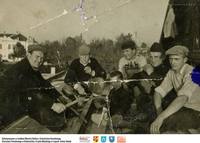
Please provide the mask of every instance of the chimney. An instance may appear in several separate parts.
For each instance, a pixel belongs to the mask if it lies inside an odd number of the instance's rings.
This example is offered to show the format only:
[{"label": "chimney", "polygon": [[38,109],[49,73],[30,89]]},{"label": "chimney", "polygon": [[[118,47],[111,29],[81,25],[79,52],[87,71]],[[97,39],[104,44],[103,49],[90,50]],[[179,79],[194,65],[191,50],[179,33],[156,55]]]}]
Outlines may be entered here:
[{"label": "chimney", "polygon": [[3,37],[6,38],[6,31],[3,31]]}]

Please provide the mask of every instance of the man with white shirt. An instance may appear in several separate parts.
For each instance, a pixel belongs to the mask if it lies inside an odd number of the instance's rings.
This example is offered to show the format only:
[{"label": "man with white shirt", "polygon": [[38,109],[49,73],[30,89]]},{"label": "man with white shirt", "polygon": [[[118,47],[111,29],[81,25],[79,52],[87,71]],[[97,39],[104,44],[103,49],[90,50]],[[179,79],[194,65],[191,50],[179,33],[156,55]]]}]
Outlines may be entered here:
[{"label": "man with white shirt", "polygon": [[[185,132],[192,128],[200,128],[200,97],[199,92],[200,94],[200,89],[199,85],[193,82],[191,75],[193,71],[193,67],[187,64],[188,49],[184,46],[178,45],[173,47],[166,51],[166,55],[169,56],[169,60],[171,67],[163,81],[160,86],[155,89],[154,99],[154,103],[156,108],[157,113],[157,117],[151,125],[150,130],[151,133],[169,132],[176,132],[176,133],[180,131]],[[177,96],[165,110],[163,110],[161,105],[162,99],[173,89],[177,92]]]},{"label": "man with white shirt", "polygon": [[135,42],[130,40],[131,41],[127,41],[122,44],[121,48],[123,52],[123,56],[124,55],[119,61],[119,70],[123,75],[124,78],[127,79],[131,78],[133,75],[134,74],[139,72],[139,68],[136,62],[136,46]]}]

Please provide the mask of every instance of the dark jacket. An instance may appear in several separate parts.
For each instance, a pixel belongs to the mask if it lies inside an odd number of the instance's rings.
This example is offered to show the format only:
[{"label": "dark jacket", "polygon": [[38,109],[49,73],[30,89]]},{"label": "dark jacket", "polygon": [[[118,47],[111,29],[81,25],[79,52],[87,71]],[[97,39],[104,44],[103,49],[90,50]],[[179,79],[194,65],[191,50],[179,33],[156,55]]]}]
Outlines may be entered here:
[{"label": "dark jacket", "polygon": [[4,76],[1,77],[0,82],[1,83],[0,88],[0,101],[1,105],[0,113],[6,121],[15,120],[17,116],[22,114],[31,113],[39,111],[40,106],[41,107],[45,107],[47,109],[51,110],[50,108],[59,96],[60,96],[58,92],[53,88],[49,82],[42,77],[40,72],[38,71],[33,70],[27,58],[26,58],[15,64],[9,69],[5,71]]},{"label": "dark jacket", "polygon": [[[149,76],[145,71],[142,71],[133,75],[131,79],[138,79],[138,81],[133,81],[128,84],[130,87],[139,86],[140,86],[140,82],[139,79],[156,79],[154,80],[153,80],[156,86],[154,88],[160,85],[162,81],[167,73],[169,69],[169,67],[168,67],[163,64],[160,65],[156,67],[154,67],[154,69],[153,74],[152,72]],[[157,80],[157,79],[161,79],[162,80]]]},{"label": "dark jacket", "polygon": [[91,69],[95,71],[95,76],[93,77],[101,77],[105,79],[106,77],[106,73],[105,71],[101,66],[96,59],[92,58],[90,58],[90,63],[89,63],[85,66],[80,63],[80,59],[79,58],[74,60],[73,60],[68,70],[64,81],[66,82],[64,83],[72,83],[84,81],[87,81],[92,78],[92,76],[86,73],[85,74],[84,68],[87,66],[91,67]]},{"label": "dark jacket", "polygon": [[[169,70],[169,67],[164,65],[165,64],[162,64],[156,67],[154,67],[154,71],[153,72],[150,76],[150,78],[155,79],[164,79],[164,78]],[[161,84],[162,80],[159,80],[155,81],[156,86],[159,86]]]},{"label": "dark jacket", "polygon": [[[160,65],[154,68],[154,72],[149,75],[144,71],[141,72],[136,74],[131,78],[134,79],[138,79],[138,81],[134,81],[129,83],[129,86],[132,88],[136,86],[139,88],[140,92],[140,96],[137,96],[136,100],[137,106],[137,110],[138,110],[143,113],[147,114],[148,119],[151,121],[155,118],[155,110],[153,102],[153,96],[149,96],[154,94],[154,91],[155,87],[159,86],[166,75],[169,69],[168,67],[163,64]],[[151,86],[149,85],[146,86],[150,86],[150,93],[146,91],[144,85],[141,84],[140,79],[162,79],[160,80],[153,80],[153,81],[155,85],[152,84]]]},{"label": "dark jacket", "polygon": [[133,101],[133,97],[131,92],[127,89],[126,89],[122,86],[118,89],[113,89],[111,90],[109,95],[110,101],[110,111],[111,115],[117,114],[124,115],[127,113],[130,108]]}]

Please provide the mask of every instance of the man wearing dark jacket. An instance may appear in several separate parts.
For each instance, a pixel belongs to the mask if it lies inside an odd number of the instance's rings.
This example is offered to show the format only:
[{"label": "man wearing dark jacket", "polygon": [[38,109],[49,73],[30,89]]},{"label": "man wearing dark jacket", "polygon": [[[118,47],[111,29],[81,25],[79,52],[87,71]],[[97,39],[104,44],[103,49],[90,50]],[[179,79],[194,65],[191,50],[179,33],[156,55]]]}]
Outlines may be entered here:
[{"label": "man wearing dark jacket", "polygon": [[113,88],[110,92],[109,94],[110,102],[110,108],[111,116],[117,114],[119,114],[125,116],[129,110],[133,101],[133,97],[131,91],[129,91],[127,87],[121,82],[123,80],[123,76],[121,72],[119,71],[115,71],[110,74],[111,81],[113,81],[112,84]]},{"label": "man wearing dark jacket", "polygon": [[27,114],[36,120],[40,123],[46,126],[52,130],[60,130],[64,124],[64,119],[61,113],[65,110],[65,106],[57,101],[61,96],[48,81],[44,79],[39,71],[39,69],[43,62],[44,55],[43,48],[38,45],[30,45],[28,48],[28,53],[26,58],[15,64],[9,69],[5,72],[3,77],[1,77],[0,98],[2,104],[0,106],[2,106],[0,110],[0,114],[2,118],[2,122],[5,123],[10,122],[15,120],[22,115]]},{"label": "man wearing dark jacket", "polygon": [[[164,51],[162,47],[159,43],[155,43],[151,46],[150,51],[150,63],[146,64],[143,68],[143,71],[140,72],[135,74],[132,78],[133,79],[138,79],[138,81],[134,81],[130,83],[130,85],[133,89],[134,87],[134,94],[136,98],[137,105],[137,109],[139,113],[138,117],[139,116],[144,116],[144,121],[147,122],[151,123],[155,118],[156,116],[156,112],[154,108],[153,101],[153,94],[154,90],[162,81],[169,69],[164,63],[164,60],[165,56]],[[163,103],[164,107],[168,102],[168,100],[172,100],[169,98],[167,99],[165,99]],[[147,128],[146,126],[143,128]],[[173,98],[175,97],[170,97]]]},{"label": "man wearing dark jacket", "polygon": [[92,78],[97,77],[101,77],[105,79],[106,77],[106,73],[105,71],[98,62],[95,58],[90,57],[90,48],[86,45],[84,44],[79,47],[79,58],[76,59],[72,61],[67,72],[64,82],[66,83],[66,86],[72,85],[78,92],[78,93],[82,95],[86,94],[86,87],[81,83],[80,82],[88,81]]}]

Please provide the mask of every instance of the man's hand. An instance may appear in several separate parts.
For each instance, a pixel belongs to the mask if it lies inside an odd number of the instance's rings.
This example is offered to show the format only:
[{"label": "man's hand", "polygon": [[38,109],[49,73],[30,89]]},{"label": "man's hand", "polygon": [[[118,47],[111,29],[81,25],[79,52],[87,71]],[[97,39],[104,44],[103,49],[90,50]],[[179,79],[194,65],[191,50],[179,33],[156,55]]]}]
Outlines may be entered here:
[{"label": "man's hand", "polygon": [[77,101],[78,99],[78,106],[81,106],[79,107],[83,106],[84,102],[87,101],[85,97],[78,97]]},{"label": "man's hand", "polygon": [[[168,118],[170,116],[178,111],[184,106],[188,99],[188,97],[183,95],[179,96],[181,95],[177,96],[167,108],[159,114],[156,120],[151,124],[150,132],[153,133],[159,133],[159,130],[162,125],[164,119]],[[158,106],[158,103],[156,107],[158,113],[159,112],[159,108],[162,106]]]},{"label": "man's hand", "polygon": [[153,134],[159,134],[160,132],[160,127],[162,126],[163,122],[163,118],[162,118],[158,116],[155,121],[151,124],[150,129],[150,133]]},{"label": "man's hand", "polygon": [[148,92],[148,95],[151,91],[152,86],[150,82],[148,80],[144,81],[146,80],[140,82],[140,83],[144,89],[147,94]]},{"label": "man's hand", "polygon": [[161,114],[160,113],[163,111],[162,107],[160,107],[156,109],[156,112],[157,116]]},{"label": "man's hand", "polygon": [[136,57],[136,62],[135,60],[136,63],[139,67],[141,70],[147,63],[147,61],[145,56],[140,55]]},{"label": "man's hand", "polygon": [[148,64],[146,64],[143,68],[144,71],[149,75],[153,73],[154,69],[152,65]]},{"label": "man's hand", "polygon": [[92,71],[91,67],[87,66],[84,68],[85,73],[90,74],[91,76]]},{"label": "man's hand", "polygon": [[61,103],[54,103],[51,108],[51,109],[57,113],[60,113],[64,111],[65,109],[65,105]]},{"label": "man's hand", "polygon": [[85,89],[80,85],[82,84],[75,84],[74,89],[78,91],[77,92],[81,95],[86,95]]},{"label": "man's hand", "polygon": [[85,73],[86,73],[92,76],[95,76],[95,71],[90,68],[92,67],[86,66],[84,69]]}]

